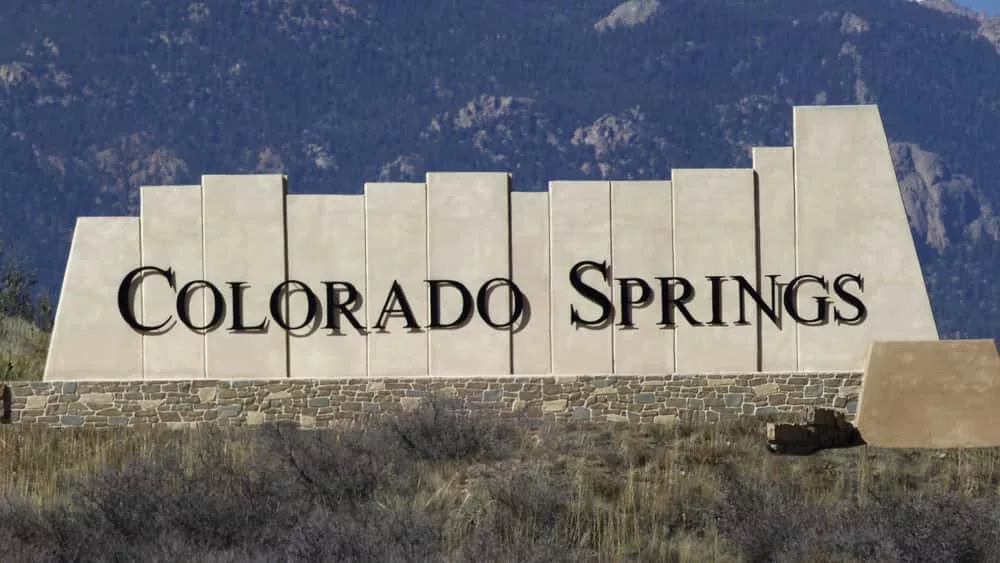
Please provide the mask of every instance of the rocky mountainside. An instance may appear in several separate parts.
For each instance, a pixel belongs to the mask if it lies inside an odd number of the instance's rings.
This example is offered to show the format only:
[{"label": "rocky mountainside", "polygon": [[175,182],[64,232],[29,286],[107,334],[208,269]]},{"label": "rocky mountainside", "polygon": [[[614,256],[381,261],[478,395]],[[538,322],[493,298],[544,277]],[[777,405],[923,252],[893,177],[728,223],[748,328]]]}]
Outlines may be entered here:
[{"label": "rocky mountainside", "polygon": [[750,145],[788,145],[793,105],[879,103],[942,336],[998,336],[1000,205],[1000,20],[965,10],[947,0],[584,0],[558,4],[540,0],[447,0],[429,5],[378,0],[246,0],[219,2],[151,2],[11,0],[0,7],[0,235],[29,257],[45,288],[57,296],[73,223],[77,215],[136,214],[139,185],[195,183],[203,173],[283,172],[289,175],[291,192],[358,193],[365,181],[417,179],[427,170],[501,170],[513,172],[517,189],[542,189],[550,178],[668,178],[672,167],[748,167]]}]

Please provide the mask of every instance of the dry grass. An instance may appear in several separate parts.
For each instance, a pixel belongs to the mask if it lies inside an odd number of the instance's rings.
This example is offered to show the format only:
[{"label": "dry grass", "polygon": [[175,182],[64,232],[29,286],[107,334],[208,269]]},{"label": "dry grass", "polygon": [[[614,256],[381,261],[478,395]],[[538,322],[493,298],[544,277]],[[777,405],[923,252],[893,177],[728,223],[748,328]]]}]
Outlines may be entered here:
[{"label": "dry grass", "polygon": [[21,318],[13,317],[6,317],[0,314],[0,381],[31,380],[42,380],[49,339],[49,334],[41,330],[34,324]]},{"label": "dry grass", "polygon": [[0,534],[4,560],[89,560],[324,561],[328,560],[547,561],[733,561],[996,560],[1000,543],[999,450],[940,451],[830,450],[808,457],[776,457],[766,452],[759,418],[708,426],[550,425],[532,429],[520,423],[466,418],[446,409],[430,409],[403,416],[396,423],[337,430],[300,431],[285,427],[175,431],[154,428],[105,431],[0,427],[0,488],[8,498]]}]

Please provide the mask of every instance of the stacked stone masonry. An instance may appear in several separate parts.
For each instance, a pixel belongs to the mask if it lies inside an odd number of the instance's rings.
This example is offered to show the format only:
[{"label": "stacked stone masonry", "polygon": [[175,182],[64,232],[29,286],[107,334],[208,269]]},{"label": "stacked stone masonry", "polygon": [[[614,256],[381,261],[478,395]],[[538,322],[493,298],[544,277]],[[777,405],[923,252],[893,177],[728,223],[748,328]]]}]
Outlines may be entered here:
[{"label": "stacked stone masonry", "polygon": [[862,377],[861,372],[833,372],[829,373],[761,373],[704,375],[465,378],[408,378],[319,380],[165,381],[9,382],[6,397],[10,423],[62,427],[120,427],[162,424],[175,429],[203,424],[252,425],[274,422],[290,422],[304,428],[322,428],[345,422],[360,421],[413,409],[433,395],[457,400],[466,410],[523,416],[533,420],[647,423],[716,422],[725,418],[806,412],[811,407],[831,407],[854,419]]}]

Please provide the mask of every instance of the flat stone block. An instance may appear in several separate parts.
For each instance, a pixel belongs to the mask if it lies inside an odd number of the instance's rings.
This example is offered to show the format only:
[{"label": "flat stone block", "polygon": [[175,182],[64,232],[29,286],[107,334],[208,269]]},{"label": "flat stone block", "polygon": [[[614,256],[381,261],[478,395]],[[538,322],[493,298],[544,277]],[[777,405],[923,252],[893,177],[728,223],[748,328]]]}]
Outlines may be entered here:
[{"label": "flat stone block", "polygon": [[[900,342],[877,342],[872,345],[865,370],[858,408],[857,425],[866,443],[876,447],[919,448],[1000,447],[1000,425],[996,424],[997,407],[1000,403],[1000,360],[993,340],[959,340],[954,341]],[[852,398],[845,406],[851,413]]]},{"label": "flat stone block", "polygon": [[576,311],[582,321],[597,322],[602,311],[600,307],[582,297],[570,282],[570,272],[580,261],[592,261],[606,268],[605,274],[593,268],[580,272],[581,281],[601,292],[611,302],[611,194],[610,183],[605,181],[576,182],[561,181],[549,183],[551,276],[552,372],[558,375],[581,375],[589,373],[613,373],[613,334],[610,328],[614,318],[598,325],[573,324],[571,312]]},{"label": "flat stone block", "polygon": [[[122,319],[117,306],[118,288],[126,274],[140,265],[140,244],[139,221],[137,217],[80,217],[76,223],[51,336],[44,376],[45,380],[110,380],[133,379],[142,375],[141,336]],[[131,300],[137,315],[141,312],[138,295]]]},{"label": "flat stone block", "polygon": [[[760,326],[760,341],[761,371],[796,370],[798,361],[796,322],[789,317],[782,304],[783,286],[796,277],[795,250],[795,207],[794,152],[792,147],[753,147],[752,152],[753,168],[756,175],[759,213],[758,232],[761,277],[757,284],[758,292],[771,304],[778,319],[776,324],[763,313],[756,314],[752,322]],[[774,296],[768,275],[777,275],[779,283],[774,286]]]},{"label": "flat stone block", "polygon": [[[453,280],[464,285],[469,292],[467,304],[468,320],[450,329],[429,329],[428,334],[430,375],[494,375],[511,373],[509,328],[492,328],[476,313],[480,287],[491,279],[511,277],[510,250],[510,177],[504,173],[449,173],[427,173],[427,228],[428,280]],[[463,300],[461,293],[453,287],[441,287],[440,292],[440,323],[450,326],[461,319]],[[494,323],[508,323],[511,315],[509,292],[501,284],[487,299],[489,313]]]},{"label": "flat stone block", "polygon": [[[143,379],[188,379],[205,377],[205,336],[189,329],[178,320],[176,310],[177,291],[188,281],[204,279],[203,249],[204,245],[201,185],[188,186],[144,186],[140,188],[140,200],[141,252],[143,265],[173,270],[180,283],[171,288],[164,277],[150,274],[144,278],[140,287],[142,299],[141,315],[142,323],[153,327],[171,319],[162,333],[144,335],[142,339],[143,351]],[[190,300],[189,313],[193,322],[199,326],[205,323],[205,295],[201,293]]]},{"label": "flat stone block", "polygon": [[525,309],[521,321],[514,325],[512,341],[513,374],[548,374],[551,369],[550,268],[549,197],[548,192],[511,192],[511,256],[513,279],[525,296]]},{"label": "flat stone block", "polygon": [[[368,375],[374,377],[420,376],[428,373],[428,345],[427,334],[424,328],[428,320],[426,279],[428,274],[427,255],[427,212],[426,189],[424,183],[366,183],[365,191],[367,279],[365,293],[367,317],[369,321],[368,349]],[[413,317],[415,328],[407,328],[403,299]],[[398,282],[401,295],[391,293],[394,281]],[[393,312],[380,320],[382,309]]]},{"label": "flat stone block", "polygon": [[[799,368],[806,370],[857,370],[863,366],[868,345],[874,341],[923,341],[939,339],[882,122],[877,106],[821,106],[793,108],[798,272],[824,276],[830,287],[829,323],[816,326],[798,325]],[[832,292],[832,285],[841,274],[860,274],[864,281],[863,292],[855,282],[845,282],[844,289],[861,298],[867,311],[856,324],[835,323],[833,306],[848,320],[859,316],[858,310]],[[828,296],[818,285],[810,284],[798,293],[802,316],[814,318],[819,310],[813,298]]]},{"label": "flat stone block", "polygon": [[[365,377],[367,373],[367,333],[368,320],[364,302],[366,276],[364,196],[358,195],[288,195],[286,200],[288,223],[288,246],[289,278],[303,282],[310,288],[317,302],[323,304],[314,320],[300,329],[289,332],[290,378],[326,377]],[[289,307],[292,315],[291,326],[298,326],[306,321],[309,300],[306,291],[296,285],[289,294]]]},{"label": "flat stone block", "polygon": [[[217,285],[231,306],[233,299],[228,283],[245,282],[242,292],[243,322],[245,327],[253,327],[263,323],[263,329],[233,331],[235,315],[230,305],[221,324],[206,334],[206,376],[215,379],[275,379],[288,377],[286,332],[275,322],[268,317],[271,292],[286,279],[285,228],[284,198],[285,194],[285,178],[279,175],[204,175],[202,179],[203,199],[205,275],[207,280]],[[213,311],[213,299],[209,294],[205,299],[206,311]],[[206,295],[204,289],[195,295]]]},{"label": "flat stone block", "polygon": [[[740,275],[752,284],[756,276],[754,177],[752,170],[696,170],[673,170],[674,216],[674,266],[676,275],[690,281],[694,295],[686,305],[694,320],[703,326],[692,326],[679,310],[675,310],[676,371],[689,373],[733,371],[755,371],[757,364],[757,330],[753,325],[739,326],[735,324],[741,317],[739,285],[729,277]],[[726,278],[721,283],[721,318],[713,319],[713,287],[707,276],[718,276]],[[753,301],[747,296],[746,321],[754,313]],[[680,300],[682,288],[676,285],[673,289],[676,297]],[[720,326],[710,326],[713,321],[722,322]]]},{"label": "flat stone block", "polygon": [[[613,293],[617,319],[614,329],[614,373],[619,374],[661,374],[674,372],[674,331],[657,326],[662,317],[656,278],[671,276],[673,272],[673,233],[672,186],[670,181],[634,181],[630,182],[611,182],[612,259],[614,278],[633,278],[641,280],[649,287],[638,286],[638,282],[630,282],[628,288],[628,303],[623,303],[621,282],[616,283]],[[632,327],[621,326],[623,310],[627,306],[631,313]],[[643,288],[648,292],[643,301]]]}]

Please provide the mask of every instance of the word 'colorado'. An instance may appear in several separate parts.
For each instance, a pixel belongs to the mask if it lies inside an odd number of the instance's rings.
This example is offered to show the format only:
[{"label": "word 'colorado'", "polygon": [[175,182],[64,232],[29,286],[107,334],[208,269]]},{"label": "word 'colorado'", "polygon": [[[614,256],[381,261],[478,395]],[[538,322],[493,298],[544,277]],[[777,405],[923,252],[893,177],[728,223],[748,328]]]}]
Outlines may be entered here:
[{"label": "word 'colorado'", "polygon": [[[607,263],[587,260],[576,263],[569,272],[569,284],[583,298],[599,308],[601,314],[585,319],[574,304],[570,309],[570,322],[577,326],[595,328],[606,326],[614,317],[616,326],[634,328],[634,309],[648,306],[659,298],[660,320],[656,326],[668,329],[675,327],[677,311],[690,326],[742,326],[751,324],[747,319],[747,295],[763,316],[780,326],[781,306],[795,322],[806,325],[828,324],[832,308],[833,320],[839,324],[860,324],[867,316],[867,309],[859,295],[864,289],[864,279],[858,274],[840,274],[831,281],[822,276],[809,274],[793,277],[780,292],[779,275],[764,275],[770,282],[770,300],[765,300],[750,281],[742,276],[707,276],[711,298],[711,319],[697,319],[688,308],[696,296],[695,284],[682,277],[655,277],[653,282],[634,277],[611,278],[611,266]],[[497,277],[482,283],[474,297],[471,290],[459,281],[444,279],[426,279],[430,321],[422,327],[418,322],[406,293],[398,282],[393,280],[373,329],[386,332],[390,318],[401,316],[406,329],[450,329],[463,326],[476,315],[489,326],[499,330],[509,329],[522,319],[528,299],[511,279]],[[175,322],[172,314],[155,326],[144,324],[137,319],[134,307],[134,296],[139,284],[160,276],[176,294],[175,312],[178,320],[192,331],[206,331],[216,329],[226,317],[227,302],[222,290],[207,280],[193,280],[178,288],[174,269],[144,265],[129,272],[118,287],[118,306],[121,317],[132,329],[145,334],[157,334],[167,331]],[[271,290],[268,311],[271,320],[285,330],[297,330],[317,324],[324,303],[313,289],[300,280],[286,280]],[[322,328],[341,332],[343,317],[355,330],[364,332],[369,329],[354,316],[361,306],[363,297],[354,285],[345,281],[324,281],[325,313],[326,324]],[[265,318],[254,324],[247,324],[243,293],[250,287],[247,282],[228,282],[232,323],[227,330],[235,332],[255,332],[265,329],[269,320]],[[200,326],[191,319],[190,300],[197,290],[207,291],[212,297],[211,317]],[[305,316],[301,323],[292,325],[282,309],[288,295],[301,292],[306,298]],[[738,290],[739,317],[730,323],[724,319],[723,288],[727,282],[736,282]],[[497,320],[491,315],[489,305],[494,290],[505,287],[511,300],[507,318]],[[457,292],[463,305],[456,319],[442,320],[441,300],[444,289]],[[598,272],[608,288],[617,285],[620,305],[616,317],[615,305],[607,294],[583,280],[583,273],[592,270]],[[803,317],[797,293],[808,284],[822,289],[822,295],[813,297],[816,307],[812,314]],[[830,296],[830,292],[854,311],[847,317]],[[848,290],[848,285],[855,285],[858,295]]]}]

